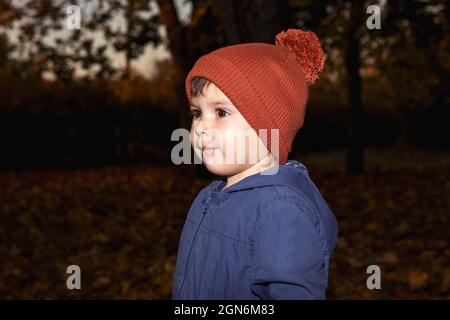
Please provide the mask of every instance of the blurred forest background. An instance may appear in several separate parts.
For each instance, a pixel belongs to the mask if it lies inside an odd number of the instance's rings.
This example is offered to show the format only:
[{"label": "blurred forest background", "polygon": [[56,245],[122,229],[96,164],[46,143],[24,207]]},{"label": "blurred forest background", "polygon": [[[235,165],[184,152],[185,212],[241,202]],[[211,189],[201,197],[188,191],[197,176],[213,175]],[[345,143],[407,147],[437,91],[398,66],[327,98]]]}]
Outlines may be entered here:
[{"label": "blurred forest background", "polygon": [[[172,277],[179,238],[184,219],[195,195],[213,179],[201,165],[173,165],[170,159],[173,129],[191,127],[183,82],[189,70],[200,56],[222,46],[245,42],[273,43],[276,34],[291,27],[314,31],[321,41],[327,56],[325,69],[318,82],[311,87],[305,125],[297,136],[289,158],[303,162],[339,220],[340,241],[331,262],[328,298],[333,299],[359,299],[450,298],[450,251],[449,247],[450,213],[450,89],[449,1],[202,0],[37,0],[0,0],[0,298],[125,298],[166,299],[170,297]],[[81,266],[83,290],[66,289],[66,267],[72,264]],[[382,290],[367,290],[366,267],[378,263],[382,272]],[[380,5],[381,29],[367,29],[368,5]],[[70,29],[67,25],[70,4],[81,7],[81,29]]]}]

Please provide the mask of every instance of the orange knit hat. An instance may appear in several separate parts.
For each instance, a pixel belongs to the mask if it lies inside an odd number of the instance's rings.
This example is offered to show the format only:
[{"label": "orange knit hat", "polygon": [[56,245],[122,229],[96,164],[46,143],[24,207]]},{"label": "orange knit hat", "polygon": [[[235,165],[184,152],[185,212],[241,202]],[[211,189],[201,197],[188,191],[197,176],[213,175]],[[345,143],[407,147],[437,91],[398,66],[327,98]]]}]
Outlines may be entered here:
[{"label": "orange knit hat", "polygon": [[188,99],[191,100],[191,82],[194,77],[203,77],[214,83],[230,100],[257,133],[262,129],[267,129],[267,141],[266,146],[271,152],[271,129],[279,129],[279,164],[285,164],[292,145],[294,137],[303,124],[308,94],[308,85],[314,83],[324,66],[324,54],[317,36],[312,32],[307,32],[297,29],[288,29],[287,32],[281,32],[276,37],[275,45],[260,43],[248,43],[229,46],[218,49],[199,58],[187,76],[185,87]]}]

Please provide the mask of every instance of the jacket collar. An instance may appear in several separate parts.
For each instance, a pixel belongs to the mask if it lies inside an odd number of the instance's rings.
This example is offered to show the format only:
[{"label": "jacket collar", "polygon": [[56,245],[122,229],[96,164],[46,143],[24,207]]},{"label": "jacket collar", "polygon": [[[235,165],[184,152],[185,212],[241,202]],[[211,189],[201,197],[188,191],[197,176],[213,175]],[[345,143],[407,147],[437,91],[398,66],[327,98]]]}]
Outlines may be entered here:
[{"label": "jacket collar", "polygon": [[220,191],[226,183],[226,179],[225,177],[215,180],[210,184],[211,192],[214,194],[227,194],[240,191],[256,188],[276,185],[289,186],[294,188],[298,188],[299,176],[303,176],[308,174],[305,166],[297,160],[288,160],[286,164],[280,165],[276,174],[269,175],[267,174],[262,174],[266,171],[271,170],[271,168],[267,169],[264,171],[248,176],[231,186],[222,191]]}]

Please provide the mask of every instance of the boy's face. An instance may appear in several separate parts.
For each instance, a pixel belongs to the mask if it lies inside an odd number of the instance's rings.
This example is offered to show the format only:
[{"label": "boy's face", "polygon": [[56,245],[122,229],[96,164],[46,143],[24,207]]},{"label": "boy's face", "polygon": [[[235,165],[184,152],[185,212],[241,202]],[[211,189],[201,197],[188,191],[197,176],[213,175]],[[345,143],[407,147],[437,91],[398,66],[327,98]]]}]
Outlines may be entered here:
[{"label": "boy's face", "polygon": [[208,83],[203,89],[203,93],[196,97],[191,97],[190,106],[192,117],[192,123],[190,133],[190,141],[196,154],[203,162],[209,171],[216,175],[223,176],[231,176],[242,172],[250,168],[268,156],[269,152],[256,132],[222,91],[212,83]]}]

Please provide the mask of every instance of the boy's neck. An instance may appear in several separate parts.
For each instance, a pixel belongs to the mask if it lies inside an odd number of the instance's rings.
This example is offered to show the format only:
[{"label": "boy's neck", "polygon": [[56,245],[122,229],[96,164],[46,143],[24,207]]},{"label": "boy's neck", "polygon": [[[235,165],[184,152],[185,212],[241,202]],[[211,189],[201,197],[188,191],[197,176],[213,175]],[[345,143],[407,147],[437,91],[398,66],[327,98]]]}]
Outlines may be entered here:
[{"label": "boy's neck", "polygon": [[222,188],[220,191],[224,191],[227,187],[228,188],[237,183],[243,179],[251,175],[256,174],[270,168],[275,166],[278,164],[276,159],[271,155],[268,155],[268,156],[259,161],[249,168],[245,170],[234,175],[230,176],[227,177],[227,182]]}]

